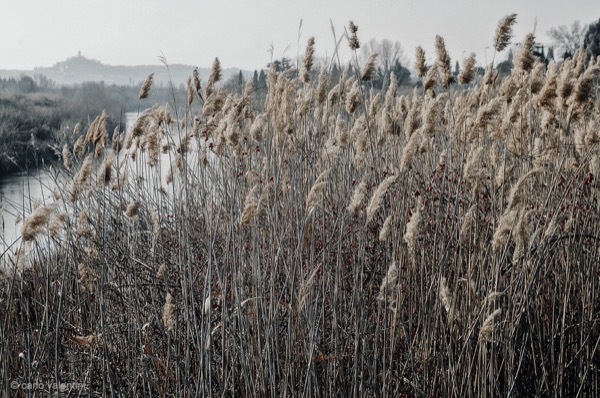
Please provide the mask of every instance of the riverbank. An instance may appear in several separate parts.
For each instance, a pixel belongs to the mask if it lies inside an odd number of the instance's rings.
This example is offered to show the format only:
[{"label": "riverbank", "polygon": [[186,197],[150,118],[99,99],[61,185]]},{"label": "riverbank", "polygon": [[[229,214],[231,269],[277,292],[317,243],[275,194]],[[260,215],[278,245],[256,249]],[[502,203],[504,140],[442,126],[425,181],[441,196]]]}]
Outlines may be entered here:
[{"label": "riverbank", "polygon": [[[63,167],[62,162],[54,168],[50,167],[55,160],[45,161],[43,167],[29,168],[25,171],[20,170],[12,172],[0,174],[0,255],[7,249],[20,239],[20,220],[38,204],[49,202],[58,183],[65,176],[59,173],[59,169]],[[129,131],[137,119],[138,112],[128,112],[123,115],[124,124],[123,131]]]},{"label": "riverbank", "polygon": [[29,93],[7,94],[0,94],[0,175],[5,176],[43,167],[57,161],[60,149],[64,143],[72,144],[72,131],[78,123],[81,129],[87,128],[90,115],[94,117],[105,109],[109,110],[108,128],[113,128],[122,122],[120,106],[116,100],[111,103],[103,101],[92,107],[77,101],[76,98],[68,98],[58,93]]}]

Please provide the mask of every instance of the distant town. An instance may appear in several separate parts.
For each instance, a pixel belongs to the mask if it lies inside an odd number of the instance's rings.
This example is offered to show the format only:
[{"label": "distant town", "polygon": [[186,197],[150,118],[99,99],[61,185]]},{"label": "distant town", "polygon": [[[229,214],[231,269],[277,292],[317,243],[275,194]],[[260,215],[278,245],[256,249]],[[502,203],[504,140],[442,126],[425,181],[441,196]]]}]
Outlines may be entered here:
[{"label": "distant town", "polygon": [[[128,86],[139,85],[150,73],[154,73],[154,80],[157,87],[167,86],[171,82],[178,84],[185,82],[192,72],[195,66],[179,64],[168,65],[168,71],[166,66],[157,63],[156,65],[120,66],[108,65],[96,60],[85,57],[81,52],[76,55],[49,67],[37,67],[32,70],[0,70],[0,78],[18,78],[25,75],[36,78],[44,77],[51,80],[55,85],[73,85],[91,81],[122,86]],[[240,68],[228,68],[223,70],[223,76],[225,80],[231,76],[240,72]],[[208,77],[211,68],[198,68],[200,75]],[[243,74],[251,76],[251,72],[242,71]]]}]

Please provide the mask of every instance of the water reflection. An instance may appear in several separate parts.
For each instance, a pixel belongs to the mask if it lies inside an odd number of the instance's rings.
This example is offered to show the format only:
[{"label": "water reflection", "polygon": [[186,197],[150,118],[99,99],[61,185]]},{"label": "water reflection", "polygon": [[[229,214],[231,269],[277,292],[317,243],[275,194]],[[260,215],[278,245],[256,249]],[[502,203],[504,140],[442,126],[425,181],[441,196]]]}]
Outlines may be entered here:
[{"label": "water reflection", "polygon": [[28,214],[37,202],[44,204],[52,202],[53,188],[55,185],[56,173],[50,168],[45,170],[39,170],[31,174],[21,174],[0,178],[0,194],[1,214],[0,221],[1,225],[0,238],[0,254],[4,253],[5,250],[19,240],[20,234],[20,223],[17,224],[18,219],[23,218],[23,209],[26,209]]}]

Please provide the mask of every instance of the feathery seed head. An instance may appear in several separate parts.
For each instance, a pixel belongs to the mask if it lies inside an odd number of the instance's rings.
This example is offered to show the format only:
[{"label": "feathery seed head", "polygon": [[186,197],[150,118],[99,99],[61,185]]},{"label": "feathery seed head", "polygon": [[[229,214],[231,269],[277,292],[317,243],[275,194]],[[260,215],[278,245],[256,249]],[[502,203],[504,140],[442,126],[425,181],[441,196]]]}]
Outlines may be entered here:
[{"label": "feathery seed head", "polygon": [[347,96],[346,103],[346,108],[347,112],[351,114],[355,112],[359,105],[361,101],[361,92],[359,84],[355,81],[350,92]]},{"label": "feathery seed head", "polygon": [[308,41],[305,54],[303,63],[302,76],[303,81],[307,84],[310,80],[310,76],[309,73],[313,65],[313,59],[315,51],[314,44],[315,46],[315,41],[314,37],[309,37]]},{"label": "feathery seed head", "polygon": [[316,98],[319,105],[323,104],[327,98],[327,94],[329,86],[329,76],[325,68],[322,68],[319,74],[317,86],[316,91]]},{"label": "feathery seed head", "polygon": [[151,73],[145,80],[142,85],[139,94],[139,100],[144,99],[148,97],[150,93],[150,91],[152,87],[153,81],[153,77],[154,73]]},{"label": "feathery seed head", "polygon": [[132,200],[128,205],[126,209],[125,214],[128,218],[133,218],[137,216],[139,212],[139,208],[140,204],[138,200]]},{"label": "feathery seed head", "polygon": [[512,36],[512,26],[515,24],[517,15],[513,13],[505,16],[500,20],[496,29],[494,40],[494,47],[496,51],[500,52],[504,50],[510,43]]},{"label": "feathery seed head", "polygon": [[481,327],[479,334],[479,342],[489,341],[490,337],[496,329],[494,319],[502,314],[502,309],[497,309],[485,319]]},{"label": "feathery seed head", "polygon": [[458,75],[457,78],[458,83],[463,84],[467,84],[471,83],[475,75],[475,67],[476,63],[475,54],[471,53],[468,57],[463,60],[463,66]]},{"label": "feathery seed head", "polygon": [[356,33],[357,33],[358,27],[359,26],[355,25],[353,21],[349,21],[349,30],[351,34],[352,35],[348,38],[349,44],[350,49],[354,51],[360,48],[360,43]]},{"label": "feathery seed head", "polygon": [[369,223],[374,217],[376,213],[382,205],[384,197],[388,190],[391,185],[397,181],[399,175],[393,175],[387,177],[381,182],[376,190],[373,195],[366,210],[367,216],[366,222]]},{"label": "feathery seed head", "polygon": [[209,77],[205,91],[205,98],[208,99],[210,95],[214,92],[214,87],[216,83],[220,80],[222,76],[222,72],[220,62],[217,57],[213,62],[211,73]]},{"label": "feathery seed head", "polygon": [[446,278],[442,277],[440,281],[439,290],[439,296],[440,300],[446,311],[448,317],[448,321],[451,322],[454,318],[454,314],[453,301],[452,294],[448,286]]},{"label": "feathery seed head", "polygon": [[508,204],[508,209],[512,210],[516,208],[517,206],[521,204],[522,200],[524,199],[523,190],[525,183],[528,178],[537,174],[543,171],[542,167],[532,170],[520,178],[515,184],[512,188],[509,195]]},{"label": "feathery seed head", "polygon": [[194,88],[192,84],[192,78],[190,77],[188,77],[187,82],[187,103],[190,107],[193,102],[194,96]]},{"label": "feathery seed head", "polygon": [[421,218],[421,211],[422,205],[419,199],[415,211],[412,215],[409,221],[406,225],[406,231],[403,237],[404,241],[406,242],[411,253],[415,253],[414,252],[416,248],[417,238],[419,234],[419,229]]},{"label": "feathery seed head", "polygon": [[365,181],[361,181],[356,187],[353,192],[350,202],[347,209],[352,215],[356,215],[366,195],[367,191],[367,185]]},{"label": "feathery seed head", "polygon": [[85,159],[80,169],[74,177],[71,192],[71,196],[70,198],[72,202],[75,202],[83,189],[84,185],[89,178],[92,172],[93,154],[89,154]]},{"label": "feathery seed head", "polygon": [[164,304],[162,317],[163,323],[168,332],[173,332],[175,325],[175,308],[173,296],[169,293],[167,293],[165,299],[165,304]]},{"label": "feathery seed head", "polygon": [[39,233],[42,232],[43,227],[48,223],[50,215],[53,210],[53,206],[41,206],[36,209],[24,220],[21,232],[22,239],[26,242],[30,242],[35,240]]},{"label": "feathery seed head", "polygon": [[451,60],[446,48],[444,40],[441,36],[437,35],[436,36],[435,44],[437,56],[437,69],[438,75],[440,79],[440,84],[445,87],[454,82],[454,78],[451,71]]},{"label": "feathery seed head", "polygon": [[325,170],[320,174],[310,190],[306,200],[306,207],[308,214],[321,204],[323,191],[324,191],[326,180],[329,170]]},{"label": "feathery seed head", "polygon": [[71,170],[73,166],[71,153],[67,144],[66,143],[63,147],[62,153],[63,159],[63,163],[65,167],[67,170]]},{"label": "feathery seed head", "polygon": [[419,45],[416,49],[416,53],[415,62],[414,66],[416,75],[417,77],[422,78],[426,76],[428,69],[425,58],[425,53],[424,49],[420,46]]},{"label": "feathery seed head", "polygon": [[361,80],[366,81],[368,81],[372,79],[374,71],[375,71],[375,65],[378,55],[377,53],[372,53],[369,57],[364,67],[363,68],[361,75]]},{"label": "feathery seed head", "polygon": [[379,293],[376,299],[381,302],[387,300],[393,291],[393,290],[396,285],[397,280],[399,271],[395,261],[393,262],[388,269],[386,275],[383,279],[380,286]]},{"label": "feathery seed head", "polygon": [[386,241],[389,235],[393,219],[392,215],[389,215],[385,220],[383,225],[380,231],[379,238],[380,241]]},{"label": "feathery seed head", "polygon": [[532,68],[534,64],[535,60],[533,53],[533,49],[535,42],[535,38],[533,34],[529,33],[521,44],[516,54],[513,59],[513,65],[517,71],[529,72]]}]

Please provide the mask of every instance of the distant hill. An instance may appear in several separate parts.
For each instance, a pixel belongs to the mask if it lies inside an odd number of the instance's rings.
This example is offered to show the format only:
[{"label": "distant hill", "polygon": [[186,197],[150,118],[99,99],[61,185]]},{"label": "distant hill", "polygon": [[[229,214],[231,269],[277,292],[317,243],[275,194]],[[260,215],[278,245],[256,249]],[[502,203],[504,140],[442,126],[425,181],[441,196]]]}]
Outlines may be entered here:
[{"label": "distant hill", "polygon": [[[99,61],[87,58],[79,54],[49,67],[37,67],[32,70],[0,70],[0,78],[17,78],[22,75],[43,75],[49,78],[58,85],[71,85],[93,81],[102,81],[107,84],[126,85],[138,85],[145,80],[150,73],[154,73],[154,81],[157,86],[167,86],[171,80],[175,86],[186,83],[188,77],[192,74],[194,66],[179,64],[169,65],[169,69],[163,65],[116,66],[103,64]],[[223,69],[223,80],[227,80],[231,75],[238,74],[241,69],[235,68]],[[205,83],[210,73],[210,68],[199,68],[201,79]],[[242,71],[245,75],[249,73]]]}]

